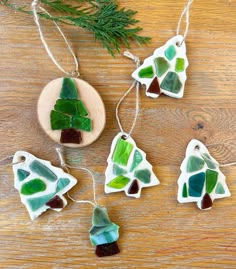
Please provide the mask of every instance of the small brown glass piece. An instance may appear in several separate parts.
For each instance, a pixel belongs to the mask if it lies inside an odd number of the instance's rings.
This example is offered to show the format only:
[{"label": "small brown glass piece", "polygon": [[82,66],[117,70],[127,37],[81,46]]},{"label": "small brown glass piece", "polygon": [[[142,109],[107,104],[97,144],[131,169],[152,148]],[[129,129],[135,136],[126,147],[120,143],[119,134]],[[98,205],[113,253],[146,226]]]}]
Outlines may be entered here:
[{"label": "small brown glass piece", "polygon": [[135,178],[135,181],[134,179],[130,186],[128,190],[128,194],[137,194],[139,190],[139,187],[138,182]]},{"label": "small brown glass piece", "polygon": [[151,93],[159,95],[161,94],[160,88],[157,77],[155,77],[151,83],[147,91],[149,93]]},{"label": "small brown glass piece", "polygon": [[65,129],[61,131],[61,135],[60,142],[63,143],[68,143],[79,144],[83,141],[82,140],[81,132],[76,130],[72,128],[68,129]]},{"label": "small brown glass piece", "polygon": [[213,203],[209,194],[207,192],[203,197],[201,203],[201,209],[207,209],[212,207]]},{"label": "small brown glass piece", "polygon": [[63,208],[64,206],[63,201],[60,197],[56,195],[56,196],[49,200],[46,204],[48,206],[53,209],[54,208]]},{"label": "small brown glass piece", "polygon": [[112,256],[113,255],[120,253],[120,252],[117,242],[111,242],[113,243],[108,243],[100,245],[97,245],[96,248],[95,252],[98,257]]}]

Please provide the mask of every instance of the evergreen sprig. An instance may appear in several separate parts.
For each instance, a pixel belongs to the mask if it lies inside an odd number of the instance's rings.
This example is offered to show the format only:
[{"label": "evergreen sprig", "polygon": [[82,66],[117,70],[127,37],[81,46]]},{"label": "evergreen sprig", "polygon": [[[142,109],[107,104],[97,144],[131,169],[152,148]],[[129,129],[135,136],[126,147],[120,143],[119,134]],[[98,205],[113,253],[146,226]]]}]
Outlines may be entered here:
[{"label": "evergreen sprig", "polygon": [[[142,28],[135,25],[140,22],[133,17],[137,12],[131,9],[119,8],[115,0],[72,0],[68,1],[64,0],[39,0],[52,15],[51,17],[41,11],[37,11],[39,16],[47,19],[84,28],[93,33],[95,40],[99,40],[103,48],[106,48],[111,55],[119,53],[122,45],[125,45],[126,48],[130,48],[131,41],[135,41],[140,45],[148,43],[150,39],[149,37],[141,36],[139,34]],[[26,6],[19,6],[12,4],[7,0],[3,0],[0,2],[4,5],[25,13],[32,14],[32,11]]]}]

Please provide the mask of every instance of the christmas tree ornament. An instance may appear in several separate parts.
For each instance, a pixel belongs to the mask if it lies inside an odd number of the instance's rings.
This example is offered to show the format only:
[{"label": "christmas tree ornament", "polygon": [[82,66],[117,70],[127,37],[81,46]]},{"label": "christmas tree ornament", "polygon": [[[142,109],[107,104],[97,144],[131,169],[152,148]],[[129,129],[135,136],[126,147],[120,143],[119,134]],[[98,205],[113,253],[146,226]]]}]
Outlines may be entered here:
[{"label": "christmas tree ornament", "polygon": [[[105,126],[106,119],[105,112],[105,108],[102,99],[96,90],[89,84],[85,81],[79,78],[78,61],[64,34],[56,22],[54,20],[53,22],[64,40],[74,61],[75,67],[74,71],[70,72],[66,71],[57,61],[53,55],[46,42],[39,21],[37,10],[37,6],[38,0],[34,0],[32,4],[32,9],[34,17],[40,36],[42,42],[49,56],[53,62],[67,77],[60,78],[53,80],[46,85],[41,94],[38,101],[38,106],[37,110],[38,114],[38,118],[41,126],[48,136],[56,142],[65,146],[75,148],[87,146],[95,141],[101,134]],[[41,12],[50,17],[51,15],[46,10],[39,6],[38,7]]]},{"label": "christmas tree ornament", "polygon": [[[151,164],[146,160],[146,153],[137,147],[135,141],[131,138],[131,134],[135,126],[137,120],[139,109],[139,83],[135,80],[132,85],[122,97],[118,103],[116,109],[116,118],[121,132],[117,134],[113,140],[111,147],[110,153],[107,160],[108,164],[107,168],[105,172],[105,192],[108,193],[124,191],[127,196],[131,197],[140,198],[142,188],[154,186],[159,184],[159,181],[153,172]],[[133,88],[136,88],[136,110],[134,120],[131,128],[129,133],[124,132],[121,122],[119,118],[119,107],[122,102],[126,96],[130,93]],[[139,59],[131,54],[127,52],[124,55],[132,59],[136,62],[137,66],[139,66]]]},{"label": "christmas tree ornament", "polygon": [[178,195],[177,199],[179,203],[197,202],[197,206],[201,209],[211,209],[213,205],[213,200],[228,197],[231,195],[227,186],[224,175],[220,170],[220,165],[210,154],[206,146],[199,141],[194,139],[189,142],[186,151],[186,155],[181,165],[181,174],[178,180]]},{"label": "christmas tree ornament", "polygon": [[69,174],[64,172],[62,169],[54,166],[48,161],[37,158],[33,155],[27,152],[23,151],[17,151],[14,156],[13,159],[14,187],[18,190],[20,195],[21,201],[27,209],[31,219],[34,220],[40,215],[48,209],[51,209],[56,211],[60,211],[67,205],[67,201],[63,195],[71,189],[78,182],[75,178]]},{"label": "christmas tree ornament", "polygon": [[[146,85],[146,95],[153,98],[157,98],[162,93],[171,97],[178,98],[183,98],[185,83],[187,78],[186,74],[186,70],[189,64],[186,54],[186,46],[185,41],[187,34],[189,26],[189,10],[193,0],[188,0],[187,4],[182,13],[180,17],[177,29],[177,35],[168,40],[166,44],[159,48],[154,51],[153,55],[145,59],[142,65],[135,70],[132,74],[133,78],[142,84]],[[186,16],[186,28],[183,36],[179,34],[180,30],[181,23],[184,16]]]}]

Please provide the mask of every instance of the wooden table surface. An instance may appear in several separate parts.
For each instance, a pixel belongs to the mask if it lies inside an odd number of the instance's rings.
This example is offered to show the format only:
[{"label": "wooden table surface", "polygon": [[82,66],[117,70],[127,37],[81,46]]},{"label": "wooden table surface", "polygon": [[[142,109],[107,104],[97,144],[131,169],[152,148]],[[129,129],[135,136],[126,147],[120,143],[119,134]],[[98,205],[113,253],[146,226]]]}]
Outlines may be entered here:
[{"label": "wooden table surface", "polygon": [[[11,166],[0,166],[0,268],[51,268],[55,269],[70,268],[187,268],[236,268],[236,166],[225,167],[221,169],[227,178],[227,183],[232,194],[230,198],[217,200],[211,211],[200,211],[195,203],[179,204],[176,199],[177,189],[176,181],[180,173],[179,167],[184,157],[187,144],[193,137],[207,144],[217,144],[209,148],[212,155],[221,163],[236,162],[236,14],[236,0],[218,0],[212,1],[198,0],[193,3],[191,12],[189,33],[187,39],[187,48],[190,65],[187,71],[188,78],[184,98],[178,100],[165,96],[155,100],[146,97],[143,88],[140,93],[140,114],[133,136],[139,146],[147,153],[147,157],[160,181],[161,185],[143,190],[141,199],[132,199],[125,196],[123,192],[108,195],[104,194],[104,174],[111,141],[119,130],[115,118],[115,106],[121,95],[130,85],[132,81],[130,75],[134,69],[134,63],[122,56],[113,58],[94,41],[92,35],[84,30],[61,26],[79,58],[81,77],[94,86],[103,98],[107,113],[107,124],[102,136],[93,144],[83,149],[66,149],[65,154],[69,164],[84,166],[92,170],[96,176],[98,202],[107,207],[111,219],[120,226],[120,235],[119,244],[121,251],[119,255],[103,258],[97,258],[89,241],[92,209],[91,205],[79,205],[70,201],[67,207],[59,213],[48,211],[35,221],[30,221],[27,211],[21,203],[17,192],[13,186],[13,175]],[[0,139],[1,158],[11,155],[18,150],[26,150],[41,158],[49,160],[55,165],[59,166],[59,161],[55,150],[56,144],[49,139],[41,129],[37,120],[37,100],[43,87],[51,80],[63,76],[46,54],[31,16],[18,13],[0,5],[0,49],[1,53],[0,68]],[[138,11],[136,17],[144,29],[142,34],[152,37],[151,43],[145,47],[140,47],[136,44],[132,45],[131,52],[143,59],[148,56],[175,34],[177,22],[185,1],[165,0],[155,1],[139,0],[118,1],[120,7],[132,8]],[[50,46],[56,56],[66,69],[72,69],[71,59],[60,36],[50,22],[44,21],[42,24]],[[88,199],[92,197],[91,184],[88,176],[78,171],[72,171],[73,175],[79,179],[79,185],[73,189],[73,195],[81,199]],[[121,115],[126,131],[131,126],[134,109],[134,92],[123,103]]]}]

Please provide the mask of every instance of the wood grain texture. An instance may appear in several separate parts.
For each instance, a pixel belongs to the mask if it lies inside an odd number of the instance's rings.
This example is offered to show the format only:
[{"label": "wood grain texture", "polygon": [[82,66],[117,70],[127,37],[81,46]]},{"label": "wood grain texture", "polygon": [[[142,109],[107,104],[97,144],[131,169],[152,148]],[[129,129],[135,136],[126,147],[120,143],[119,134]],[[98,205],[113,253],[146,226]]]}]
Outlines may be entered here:
[{"label": "wood grain texture", "polygon": [[[119,243],[121,254],[106,258],[97,258],[89,241],[88,234],[91,223],[92,208],[88,205],[78,205],[71,202],[61,213],[47,212],[34,222],[30,221],[25,208],[20,202],[18,193],[13,187],[13,175],[11,167],[0,167],[0,268],[18,269],[23,268],[51,268],[55,269],[74,268],[90,269],[95,268],[164,268],[177,269],[200,268],[236,268],[236,166],[223,168],[232,197],[216,201],[211,211],[203,212],[197,209],[195,204],[178,204],[176,198],[179,167],[184,157],[186,146],[190,139],[196,138],[209,145],[217,144],[208,148],[212,155],[221,163],[236,161],[236,90],[236,1],[222,0],[209,1],[199,0],[194,2],[191,13],[191,22],[187,43],[188,57],[190,65],[187,71],[188,77],[184,98],[179,101],[162,95],[158,100],[148,99],[142,90],[140,94],[141,104],[140,114],[133,136],[138,146],[146,152],[148,160],[153,164],[154,170],[161,182],[157,187],[144,189],[140,199],[129,199],[122,193],[105,195],[103,189],[106,161],[112,139],[118,131],[115,115],[115,104],[132,81],[130,75],[134,69],[134,64],[123,56],[111,57],[96,43],[88,32],[71,27],[63,26],[64,31],[79,58],[81,78],[86,80],[98,90],[104,101],[107,113],[107,125],[101,137],[95,143],[84,149],[66,149],[66,157],[70,164],[89,167],[95,174],[97,185],[97,193],[99,204],[107,206],[111,219],[121,227]],[[51,80],[63,76],[46,55],[31,17],[16,13],[0,5],[0,49],[1,53],[0,70],[0,140],[1,157],[11,155],[18,150],[26,150],[40,158],[48,159],[55,165],[60,165],[54,148],[58,146],[45,135],[37,121],[37,100],[43,87]],[[153,50],[162,45],[174,35],[179,15],[182,10],[185,1],[165,0],[155,1],[139,0],[117,1],[121,7],[133,8],[138,11],[136,16],[144,30],[143,34],[152,37],[152,41],[146,48],[132,44],[131,51],[142,59],[152,54]],[[50,22],[42,22],[47,39],[56,56],[66,69],[72,69],[70,57],[59,35]],[[72,194],[79,199],[87,199],[92,196],[89,177],[77,171],[72,171],[79,181]],[[134,93],[123,103],[121,115],[125,129],[130,127],[134,111]]]}]

